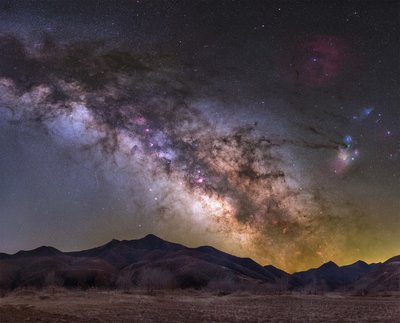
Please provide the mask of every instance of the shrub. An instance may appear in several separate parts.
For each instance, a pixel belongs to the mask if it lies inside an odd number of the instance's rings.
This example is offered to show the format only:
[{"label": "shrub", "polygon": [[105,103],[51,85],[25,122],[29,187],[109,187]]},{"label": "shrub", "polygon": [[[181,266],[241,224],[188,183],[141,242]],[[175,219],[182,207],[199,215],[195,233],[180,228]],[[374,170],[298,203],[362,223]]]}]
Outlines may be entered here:
[{"label": "shrub", "polygon": [[141,287],[146,289],[149,294],[152,294],[156,290],[167,289],[171,289],[176,287],[176,281],[174,275],[170,271],[160,268],[145,267],[142,270],[139,277],[138,285]]},{"label": "shrub", "polygon": [[132,274],[130,273],[131,272],[125,271],[121,273],[120,273],[116,281],[116,287],[125,291],[130,291],[134,286],[134,284],[132,278]]}]

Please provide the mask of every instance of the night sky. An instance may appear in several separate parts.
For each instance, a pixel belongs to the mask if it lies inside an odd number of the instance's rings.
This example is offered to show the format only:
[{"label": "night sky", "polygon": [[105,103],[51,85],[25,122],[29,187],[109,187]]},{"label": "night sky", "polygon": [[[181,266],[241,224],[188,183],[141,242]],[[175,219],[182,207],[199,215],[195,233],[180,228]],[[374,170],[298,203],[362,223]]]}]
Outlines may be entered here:
[{"label": "night sky", "polygon": [[151,232],[165,239],[191,246],[210,245],[233,254],[252,258],[263,265],[272,264],[290,272],[317,266],[329,260],[343,265],[360,259],[370,262],[382,261],[400,252],[400,2],[393,1],[77,1],[0,1],[0,252],[11,253],[44,245],[51,245],[62,250],[75,250],[97,246],[113,239],[137,239]]}]

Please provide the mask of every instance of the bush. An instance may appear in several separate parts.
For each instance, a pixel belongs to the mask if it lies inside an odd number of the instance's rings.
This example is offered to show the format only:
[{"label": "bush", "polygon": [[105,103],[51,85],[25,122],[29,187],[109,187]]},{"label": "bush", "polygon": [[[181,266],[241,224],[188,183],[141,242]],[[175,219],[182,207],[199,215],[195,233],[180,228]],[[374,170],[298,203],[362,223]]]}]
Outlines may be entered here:
[{"label": "bush", "polygon": [[217,292],[218,296],[222,296],[230,294],[235,291],[239,290],[240,288],[239,284],[234,281],[233,278],[227,275],[223,278],[219,279],[215,279],[209,282],[208,286],[207,284],[208,289],[212,290]]},{"label": "bush", "polygon": [[53,270],[46,275],[44,282],[44,286],[49,287],[54,287],[61,286],[63,285],[63,281]]},{"label": "bush", "polygon": [[138,285],[141,287],[146,289],[149,294],[153,294],[154,290],[169,289],[176,288],[176,281],[174,275],[170,271],[160,268],[156,268],[146,267],[142,269],[139,278]]},{"label": "bush", "polygon": [[130,272],[126,271],[122,273],[121,272],[116,281],[116,287],[125,291],[130,291],[134,286],[133,280],[132,279],[132,275]]}]

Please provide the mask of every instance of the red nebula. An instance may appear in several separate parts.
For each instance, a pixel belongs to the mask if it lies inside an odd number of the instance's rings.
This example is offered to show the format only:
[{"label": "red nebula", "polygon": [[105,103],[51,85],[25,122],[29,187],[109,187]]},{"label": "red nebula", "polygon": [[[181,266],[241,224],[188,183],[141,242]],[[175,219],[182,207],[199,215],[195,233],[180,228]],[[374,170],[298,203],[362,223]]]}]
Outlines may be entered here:
[{"label": "red nebula", "polygon": [[145,117],[139,116],[134,119],[134,123],[138,125],[145,125],[146,123],[146,119],[144,118]]},{"label": "red nebula", "polygon": [[334,81],[343,69],[348,57],[348,47],[346,44],[345,40],[339,37],[330,35],[319,35],[302,42],[298,48],[299,54],[293,57],[293,61],[291,65],[294,69],[296,79],[301,82],[311,86],[318,87],[328,85]]}]

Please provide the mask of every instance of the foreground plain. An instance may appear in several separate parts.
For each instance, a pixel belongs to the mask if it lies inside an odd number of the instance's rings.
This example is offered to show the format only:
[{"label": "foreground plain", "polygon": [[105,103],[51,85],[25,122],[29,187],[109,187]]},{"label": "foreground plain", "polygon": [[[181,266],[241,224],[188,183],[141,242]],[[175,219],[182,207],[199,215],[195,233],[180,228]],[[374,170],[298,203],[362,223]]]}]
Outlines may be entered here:
[{"label": "foreground plain", "polygon": [[197,322],[400,322],[400,298],[386,297],[377,298],[357,297],[345,297],[337,295],[324,296],[286,295],[254,295],[246,293],[238,293],[222,296],[218,296],[211,293],[192,291],[174,291],[168,292],[160,291],[150,295],[139,291],[129,292],[92,290],[88,291],[67,291],[61,290],[51,291],[20,290],[0,298],[0,322],[25,322],[29,321],[44,322]]}]

